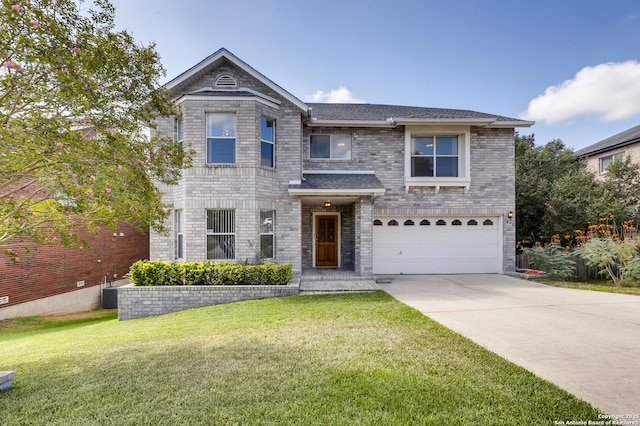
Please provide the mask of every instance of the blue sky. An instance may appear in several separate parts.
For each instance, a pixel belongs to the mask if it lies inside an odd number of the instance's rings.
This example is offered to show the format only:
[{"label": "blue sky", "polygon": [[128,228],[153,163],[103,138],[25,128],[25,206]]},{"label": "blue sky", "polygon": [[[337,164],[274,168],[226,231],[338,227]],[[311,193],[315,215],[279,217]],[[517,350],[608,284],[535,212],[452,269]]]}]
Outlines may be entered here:
[{"label": "blue sky", "polygon": [[261,1],[257,0],[111,0],[116,8],[116,22],[119,29],[128,29],[140,43],[155,42],[167,72],[167,82],[223,46],[291,93],[304,101],[344,101],[465,109],[537,121],[533,128],[520,130],[521,134],[535,133],[538,145],[559,137],[569,146],[578,149],[640,124],[640,2],[635,0],[509,0],[397,0],[390,2],[352,0],[303,2],[292,0]]}]

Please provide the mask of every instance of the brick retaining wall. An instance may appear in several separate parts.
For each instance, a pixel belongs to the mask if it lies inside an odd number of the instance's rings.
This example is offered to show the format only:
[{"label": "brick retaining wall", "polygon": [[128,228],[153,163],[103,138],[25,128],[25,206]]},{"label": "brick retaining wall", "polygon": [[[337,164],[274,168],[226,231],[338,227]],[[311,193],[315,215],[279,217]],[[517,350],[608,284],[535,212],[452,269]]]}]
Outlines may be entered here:
[{"label": "brick retaining wall", "polygon": [[265,285],[211,286],[140,286],[128,285],[118,288],[118,320],[126,320],[140,318],[206,306],[248,300],[297,295],[299,291],[299,278],[286,285],[269,286]]}]

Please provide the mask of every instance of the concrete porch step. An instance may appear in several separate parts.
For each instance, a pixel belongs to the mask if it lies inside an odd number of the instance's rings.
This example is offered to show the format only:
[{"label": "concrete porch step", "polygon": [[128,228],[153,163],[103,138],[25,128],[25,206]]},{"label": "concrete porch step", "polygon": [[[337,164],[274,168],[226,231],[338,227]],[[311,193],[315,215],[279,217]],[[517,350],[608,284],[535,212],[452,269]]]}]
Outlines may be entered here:
[{"label": "concrete porch step", "polygon": [[371,277],[367,279],[327,280],[305,280],[303,276],[300,282],[300,294],[322,294],[329,293],[352,292],[366,292],[378,290],[380,288]]}]

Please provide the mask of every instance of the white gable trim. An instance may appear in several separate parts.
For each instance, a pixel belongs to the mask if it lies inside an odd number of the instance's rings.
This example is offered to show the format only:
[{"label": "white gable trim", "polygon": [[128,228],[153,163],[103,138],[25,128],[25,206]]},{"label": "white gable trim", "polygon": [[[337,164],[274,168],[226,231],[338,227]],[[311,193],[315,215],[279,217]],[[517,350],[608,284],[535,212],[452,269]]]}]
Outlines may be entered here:
[{"label": "white gable trim", "polygon": [[274,91],[308,114],[309,106],[270,80],[224,48],[219,50],[210,56],[175,78],[164,85],[164,88],[170,91],[174,89],[183,83],[211,67],[217,62],[224,58]]}]

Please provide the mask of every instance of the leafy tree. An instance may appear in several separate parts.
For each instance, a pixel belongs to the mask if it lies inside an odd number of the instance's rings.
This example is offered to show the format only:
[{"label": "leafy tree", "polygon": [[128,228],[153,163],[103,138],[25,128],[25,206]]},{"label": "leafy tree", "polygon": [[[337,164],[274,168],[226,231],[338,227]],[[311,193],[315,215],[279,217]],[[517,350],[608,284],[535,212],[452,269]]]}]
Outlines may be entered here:
[{"label": "leafy tree", "polygon": [[114,31],[114,7],[106,0],[95,0],[89,7],[81,0],[0,0],[0,141],[0,246],[19,236],[28,235],[40,242],[58,240],[67,245],[77,244],[76,231],[80,226],[95,230],[103,226],[114,228],[119,221],[134,222],[140,229],[152,229],[162,232],[168,212],[155,183],[174,184],[180,179],[182,169],[189,165],[191,154],[171,138],[159,135],[154,117],[175,115],[175,108],[157,82],[165,74],[153,45],[138,45],[127,31]]},{"label": "leafy tree", "polygon": [[554,140],[543,146],[536,146],[534,135],[522,136],[516,134],[515,140],[516,168],[516,228],[517,238],[522,241],[534,241],[544,239],[551,236],[544,227],[550,195],[554,182],[569,173],[577,173],[585,167],[580,162],[576,162],[572,150],[566,147],[562,141]]},{"label": "leafy tree", "polygon": [[576,160],[572,150],[568,148],[559,140],[552,141],[543,146],[536,146],[533,136],[516,136],[516,212],[517,238],[522,241],[549,241],[554,234],[572,234],[574,230],[586,228],[589,223],[598,223],[599,218],[608,218],[613,216],[619,224],[628,219],[636,219],[640,200],[640,167],[628,157],[623,160],[616,160],[609,165],[604,179],[600,181],[587,169],[583,161]]},{"label": "leafy tree", "polygon": [[542,235],[548,236],[556,234],[572,234],[575,229],[584,229],[589,221],[595,222],[600,216],[602,208],[603,192],[594,175],[583,166],[576,170],[571,170],[550,184],[548,198],[545,204],[545,212],[541,219],[542,227]]},{"label": "leafy tree", "polygon": [[638,205],[640,202],[640,165],[631,161],[631,157],[627,156],[622,160],[616,160],[609,164],[607,168],[604,180],[601,184],[602,194],[602,199],[599,208],[602,217],[608,217],[613,214],[619,223],[625,220],[636,218],[638,213]]}]

